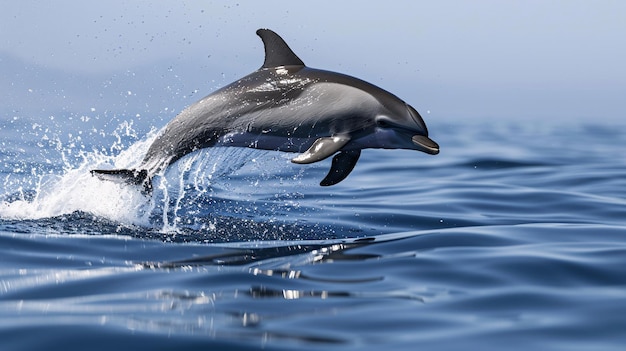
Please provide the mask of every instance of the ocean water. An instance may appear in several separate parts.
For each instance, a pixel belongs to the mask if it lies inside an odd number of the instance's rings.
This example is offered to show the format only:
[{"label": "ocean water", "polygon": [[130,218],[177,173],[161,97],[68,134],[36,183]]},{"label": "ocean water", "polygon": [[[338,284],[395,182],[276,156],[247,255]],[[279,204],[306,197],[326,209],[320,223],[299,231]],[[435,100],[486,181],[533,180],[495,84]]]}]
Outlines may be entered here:
[{"label": "ocean water", "polygon": [[87,172],[96,167],[127,167],[138,163],[157,130],[135,128],[131,119],[120,118],[114,131],[83,129],[85,118],[63,126],[22,118],[3,120],[0,135],[0,340],[1,350],[30,350],[59,347],[69,350],[153,349],[448,350],[454,349],[623,350],[626,343],[626,159],[622,153],[626,144],[626,125],[605,123],[493,120],[448,122],[425,115],[433,139],[441,145],[441,155],[431,156],[414,151],[365,150],[354,172],[338,186],[319,188],[330,161],[304,166],[289,163],[290,154],[234,148],[214,148],[187,156],[155,180],[155,194],[146,197],[133,187],[98,181]]}]

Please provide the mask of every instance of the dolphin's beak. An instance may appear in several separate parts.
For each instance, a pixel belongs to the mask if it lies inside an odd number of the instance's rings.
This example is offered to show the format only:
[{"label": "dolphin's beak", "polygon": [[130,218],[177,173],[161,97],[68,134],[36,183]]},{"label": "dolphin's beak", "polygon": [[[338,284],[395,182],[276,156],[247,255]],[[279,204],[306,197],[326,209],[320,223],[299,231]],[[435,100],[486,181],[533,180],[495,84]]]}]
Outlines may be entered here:
[{"label": "dolphin's beak", "polygon": [[406,107],[410,115],[417,126],[416,131],[420,131],[421,134],[414,135],[411,139],[414,144],[419,147],[419,150],[432,155],[435,155],[439,153],[439,145],[434,141],[426,136],[428,132],[426,125],[424,121],[418,112],[410,105],[406,104]]},{"label": "dolphin's beak", "polygon": [[433,155],[435,155],[439,153],[439,146],[436,142],[429,138],[425,136],[421,135],[414,135],[411,139],[413,143],[419,147],[420,147],[420,151]]}]

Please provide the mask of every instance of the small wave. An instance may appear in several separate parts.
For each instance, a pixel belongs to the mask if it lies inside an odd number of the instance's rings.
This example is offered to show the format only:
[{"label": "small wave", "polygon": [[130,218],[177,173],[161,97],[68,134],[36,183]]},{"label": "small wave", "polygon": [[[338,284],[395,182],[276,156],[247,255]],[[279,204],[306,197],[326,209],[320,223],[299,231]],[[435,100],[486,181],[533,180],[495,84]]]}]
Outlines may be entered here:
[{"label": "small wave", "polygon": [[480,170],[496,170],[500,169],[505,170],[517,168],[542,167],[553,166],[554,163],[545,162],[541,161],[519,160],[492,158],[482,158],[464,162],[459,164],[460,167],[468,168],[472,168]]}]

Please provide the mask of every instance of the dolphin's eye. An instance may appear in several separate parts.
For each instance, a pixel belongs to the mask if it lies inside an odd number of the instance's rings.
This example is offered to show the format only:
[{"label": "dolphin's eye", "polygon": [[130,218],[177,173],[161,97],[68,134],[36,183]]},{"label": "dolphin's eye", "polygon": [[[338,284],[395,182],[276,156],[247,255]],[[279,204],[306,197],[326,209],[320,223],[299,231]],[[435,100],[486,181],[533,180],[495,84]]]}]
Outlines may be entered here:
[{"label": "dolphin's eye", "polygon": [[376,121],[377,126],[381,128],[390,128],[391,126],[391,124],[384,118],[378,118]]}]

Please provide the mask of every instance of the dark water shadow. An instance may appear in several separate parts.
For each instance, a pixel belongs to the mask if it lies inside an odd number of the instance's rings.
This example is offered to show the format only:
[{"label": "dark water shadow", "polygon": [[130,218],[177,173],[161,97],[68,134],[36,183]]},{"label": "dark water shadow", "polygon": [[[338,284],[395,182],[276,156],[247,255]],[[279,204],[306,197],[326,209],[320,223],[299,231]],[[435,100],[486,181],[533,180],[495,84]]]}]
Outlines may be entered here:
[{"label": "dark water shadow", "polygon": [[166,262],[145,262],[139,263],[146,268],[159,269],[168,269],[184,267],[201,266],[246,266],[261,265],[266,261],[278,259],[287,259],[302,255],[310,255],[312,262],[361,261],[371,259],[380,258],[380,255],[372,254],[352,254],[348,251],[356,248],[413,237],[415,232],[398,234],[387,234],[371,237],[329,240],[277,241],[270,242],[256,241],[252,242],[211,245],[215,248],[222,248],[224,252],[205,256]]}]

